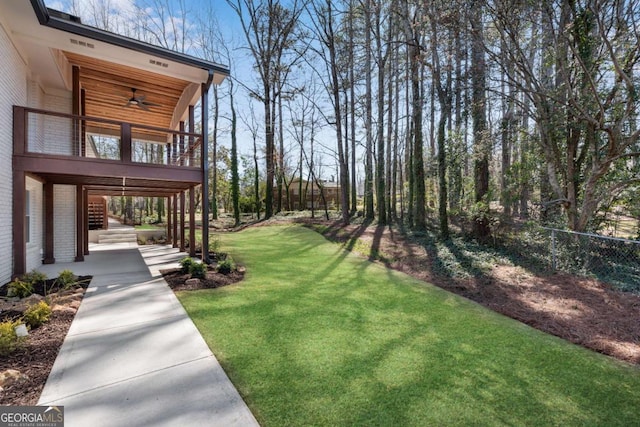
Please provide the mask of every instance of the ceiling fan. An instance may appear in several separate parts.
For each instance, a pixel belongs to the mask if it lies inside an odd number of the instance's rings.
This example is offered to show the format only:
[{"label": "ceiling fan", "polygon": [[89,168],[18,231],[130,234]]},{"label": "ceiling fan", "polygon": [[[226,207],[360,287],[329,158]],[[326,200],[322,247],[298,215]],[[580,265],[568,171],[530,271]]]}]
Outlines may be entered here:
[{"label": "ceiling fan", "polygon": [[136,88],[131,88],[132,96],[128,100],[127,104],[124,106],[128,107],[134,105],[135,105],[144,110],[149,111],[149,107],[161,106],[151,102],[145,101],[146,97],[145,95],[136,96]]}]

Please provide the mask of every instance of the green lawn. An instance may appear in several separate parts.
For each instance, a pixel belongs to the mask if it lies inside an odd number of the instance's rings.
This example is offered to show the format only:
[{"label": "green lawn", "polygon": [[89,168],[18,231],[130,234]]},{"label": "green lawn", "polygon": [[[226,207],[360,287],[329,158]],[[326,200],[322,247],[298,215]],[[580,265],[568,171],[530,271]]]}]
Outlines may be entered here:
[{"label": "green lawn", "polygon": [[313,231],[295,225],[254,228],[220,237],[224,248],[247,267],[247,278],[243,283],[222,289],[180,293],[179,298],[260,423],[267,426],[304,425],[394,426],[463,425],[578,425],[627,426],[640,424],[640,370],[545,334],[454,295],[350,254]]}]

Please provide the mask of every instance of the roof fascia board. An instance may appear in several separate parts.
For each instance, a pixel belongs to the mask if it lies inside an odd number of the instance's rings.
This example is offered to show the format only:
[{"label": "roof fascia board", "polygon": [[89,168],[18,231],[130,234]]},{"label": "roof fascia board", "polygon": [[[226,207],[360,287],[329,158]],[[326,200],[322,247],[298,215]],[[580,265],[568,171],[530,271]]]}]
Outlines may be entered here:
[{"label": "roof fascia board", "polygon": [[166,49],[133,39],[122,36],[82,24],[66,20],[50,15],[47,8],[42,0],[31,0],[32,6],[40,24],[52,28],[114,45],[139,52],[153,55],[190,66],[228,76],[230,71],[226,67],[177,52]]}]

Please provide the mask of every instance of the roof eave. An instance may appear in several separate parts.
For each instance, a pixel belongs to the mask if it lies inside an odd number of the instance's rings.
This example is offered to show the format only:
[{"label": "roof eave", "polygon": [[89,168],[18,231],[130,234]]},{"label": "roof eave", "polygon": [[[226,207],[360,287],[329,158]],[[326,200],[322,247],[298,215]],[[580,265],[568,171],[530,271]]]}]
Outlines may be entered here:
[{"label": "roof eave", "polygon": [[229,70],[227,67],[184,54],[116,34],[79,23],[53,16],[49,13],[48,9],[42,0],[31,0],[32,6],[40,24],[45,26],[110,44],[139,52],[157,56],[183,64],[226,76],[229,76]]}]

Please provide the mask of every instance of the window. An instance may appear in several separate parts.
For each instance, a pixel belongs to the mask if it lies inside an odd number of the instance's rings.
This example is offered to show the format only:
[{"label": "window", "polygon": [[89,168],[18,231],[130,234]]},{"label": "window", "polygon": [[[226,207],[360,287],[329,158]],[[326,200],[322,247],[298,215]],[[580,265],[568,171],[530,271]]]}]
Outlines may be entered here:
[{"label": "window", "polygon": [[27,189],[25,196],[25,210],[26,214],[25,223],[25,237],[26,243],[30,243],[30,234],[31,226],[30,228],[31,212],[31,192]]}]

